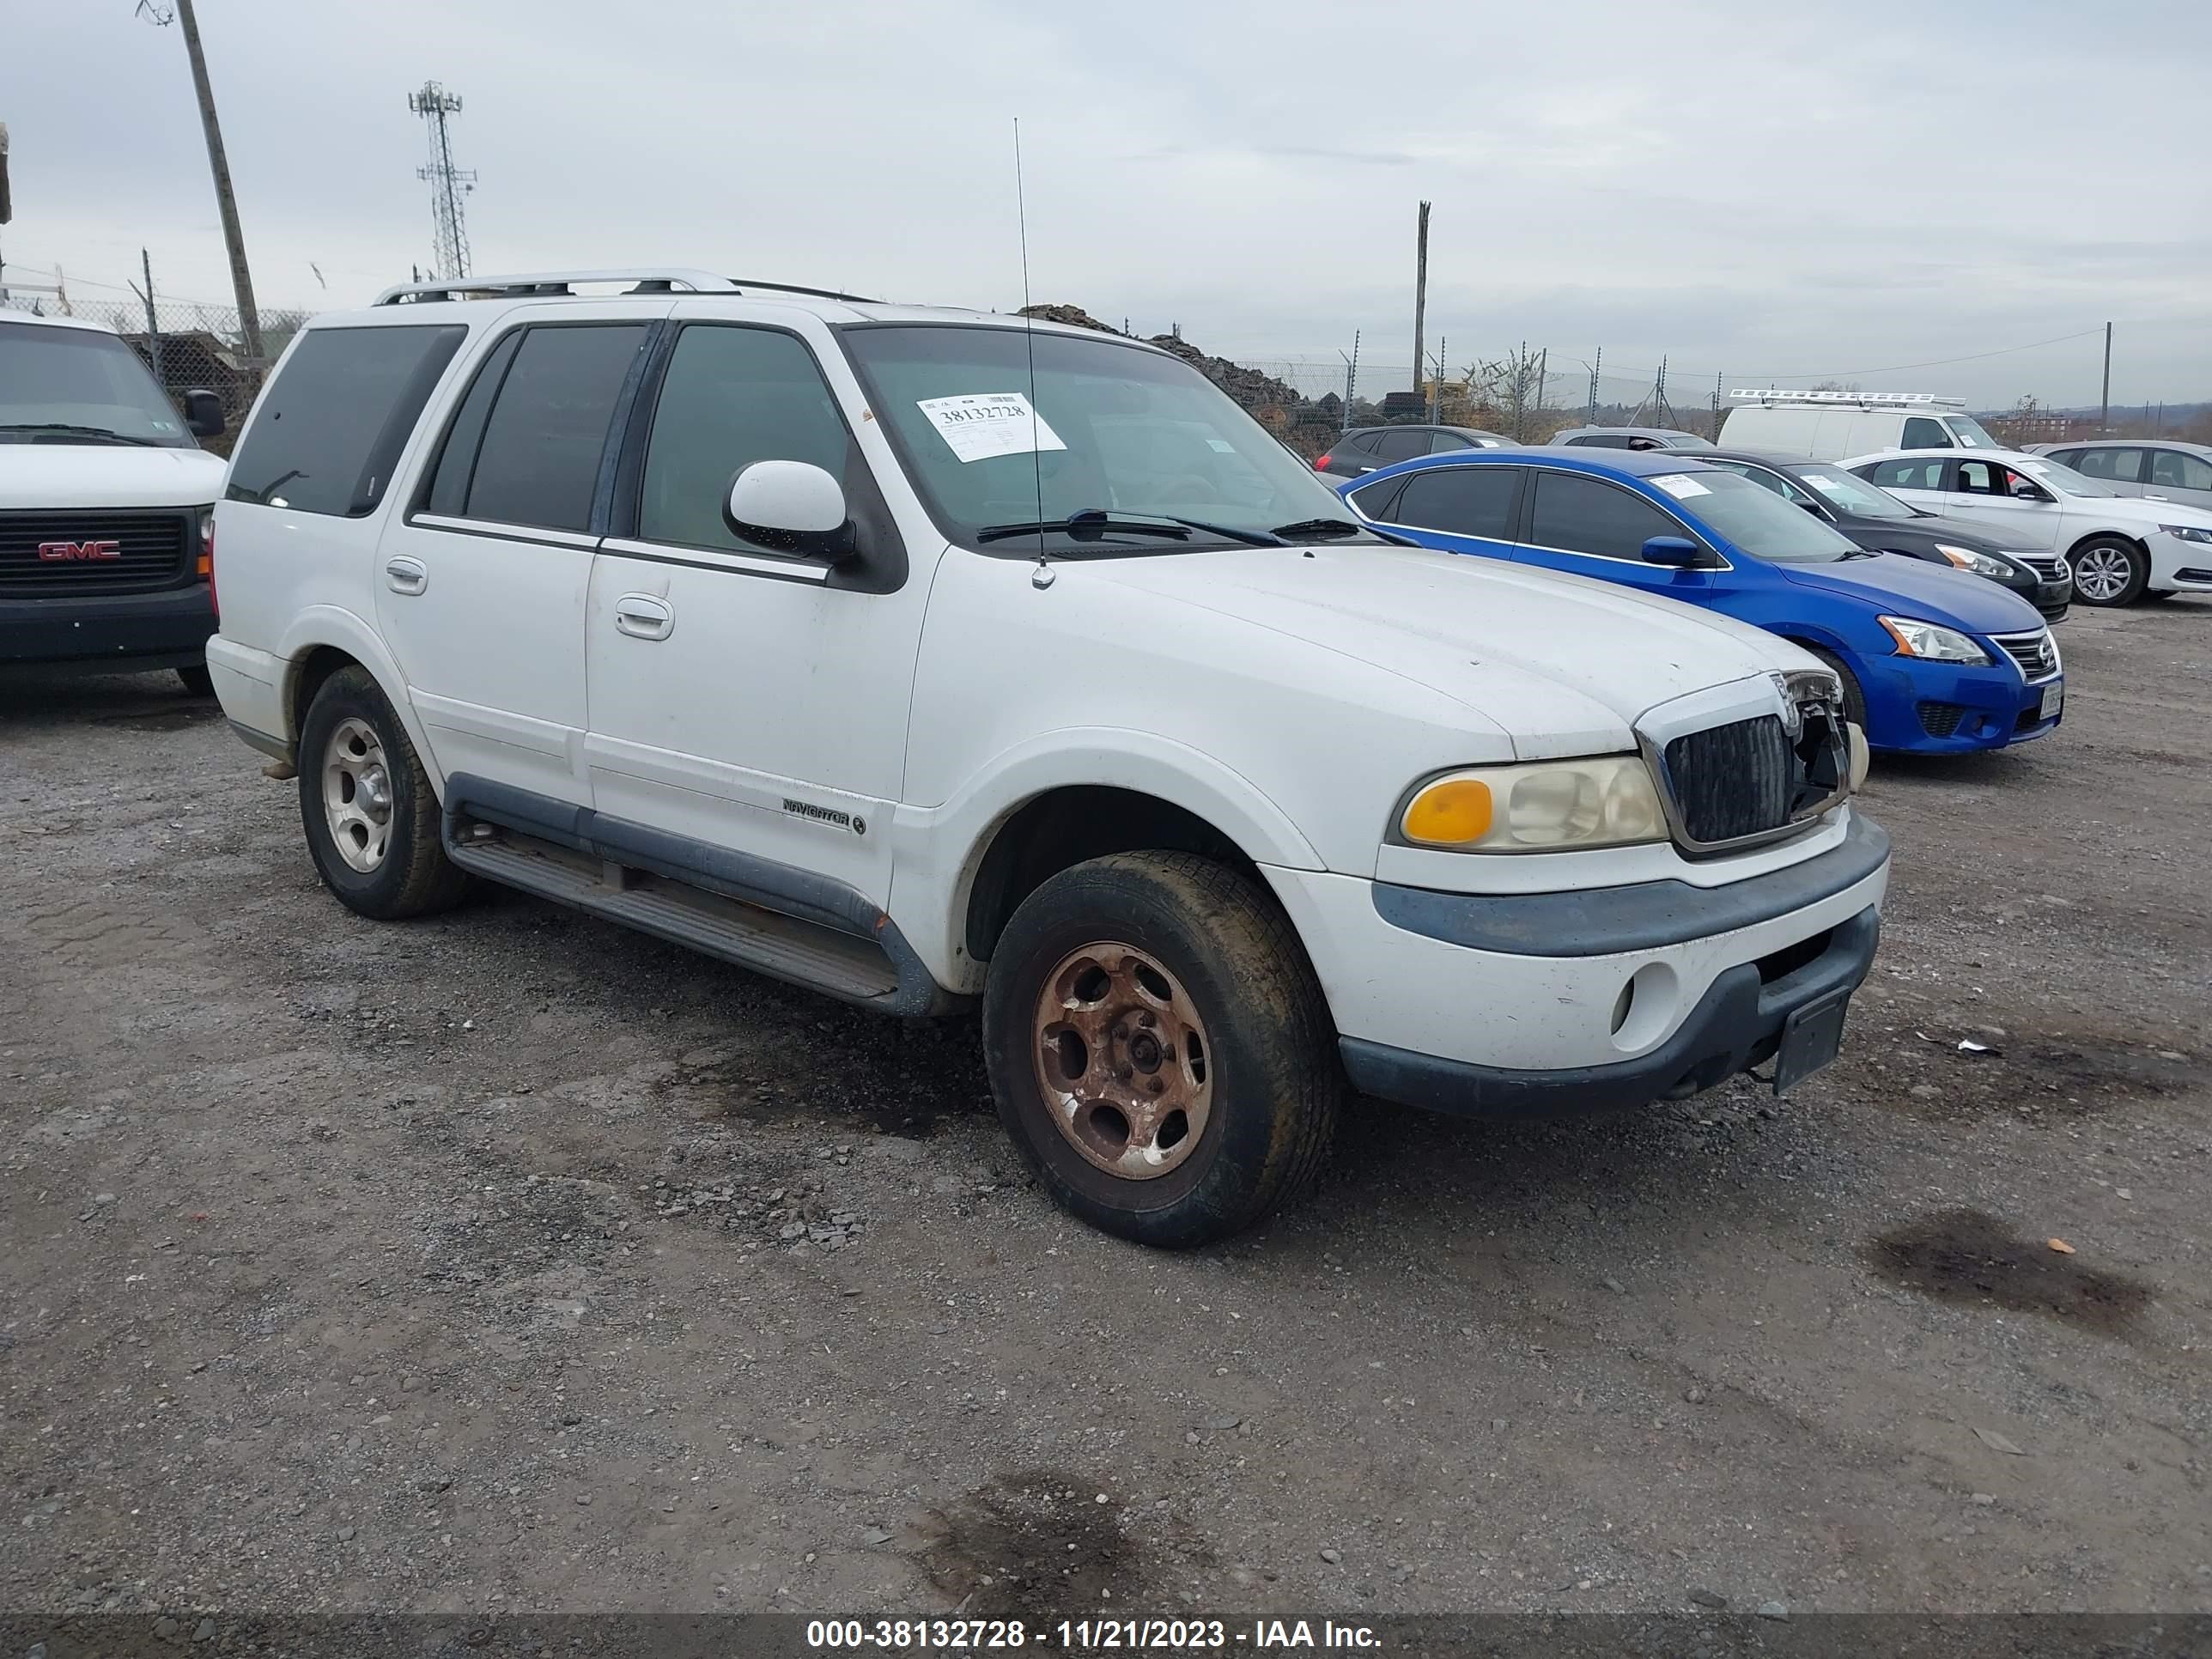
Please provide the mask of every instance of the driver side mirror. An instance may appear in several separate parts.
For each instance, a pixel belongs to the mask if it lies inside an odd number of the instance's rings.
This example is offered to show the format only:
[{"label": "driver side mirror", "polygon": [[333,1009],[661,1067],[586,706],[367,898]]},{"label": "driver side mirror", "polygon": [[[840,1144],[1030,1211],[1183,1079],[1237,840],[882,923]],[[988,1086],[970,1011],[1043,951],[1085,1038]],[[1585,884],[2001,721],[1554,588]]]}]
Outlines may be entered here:
[{"label": "driver side mirror", "polygon": [[1645,562],[1656,565],[1686,569],[1701,566],[1705,561],[1705,550],[1695,543],[1685,538],[1674,536],[1659,536],[1648,538],[1642,545],[1642,557]]},{"label": "driver side mirror", "polygon": [[842,486],[827,471],[811,464],[788,460],[763,460],[747,465],[735,477],[725,503],[724,516],[730,528],[741,538],[775,550],[836,563],[851,557],[856,550],[854,527]]},{"label": "driver side mirror", "polygon": [[221,435],[225,429],[226,421],[221,400],[213,391],[204,389],[191,389],[184,393],[184,412],[187,428],[195,437],[210,438]]}]

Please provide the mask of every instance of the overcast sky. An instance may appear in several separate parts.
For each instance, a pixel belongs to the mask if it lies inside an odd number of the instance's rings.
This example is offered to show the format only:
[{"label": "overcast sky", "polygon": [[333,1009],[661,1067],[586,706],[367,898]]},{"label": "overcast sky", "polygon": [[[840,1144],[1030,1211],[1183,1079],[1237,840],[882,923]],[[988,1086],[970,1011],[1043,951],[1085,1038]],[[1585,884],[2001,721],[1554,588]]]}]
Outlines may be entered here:
[{"label": "overcast sky", "polygon": [[[1445,337],[1454,369],[1522,340],[1549,347],[1555,373],[1603,348],[1607,370],[1648,371],[1667,353],[1676,401],[1703,401],[1713,382],[1843,374],[1871,387],[1952,392],[1981,403],[2095,401],[2100,338],[1942,367],[1869,374],[2118,326],[2114,403],[2212,398],[2212,176],[2202,140],[2212,9],[2203,0],[1814,4],[1809,0],[1503,5],[1469,0],[1131,0],[1080,6],[1006,0],[198,0],[256,281],[264,305],[353,305],[431,257],[424,134],[405,94],[434,76],[466,100],[454,126],[458,159],[481,174],[467,216],[477,271],[666,262],[896,297],[1008,309],[1021,303],[1010,120],[1022,118],[1032,293],[1249,361],[1331,356],[1363,331],[1364,392],[1409,378],[1414,204],[1434,201],[1429,346]],[[0,233],[10,266],[65,266],[76,294],[110,298],[149,246],[160,284],[179,296],[227,299],[229,286],[179,32],[132,20],[133,0],[0,0],[0,118],[12,128],[15,222]]]}]

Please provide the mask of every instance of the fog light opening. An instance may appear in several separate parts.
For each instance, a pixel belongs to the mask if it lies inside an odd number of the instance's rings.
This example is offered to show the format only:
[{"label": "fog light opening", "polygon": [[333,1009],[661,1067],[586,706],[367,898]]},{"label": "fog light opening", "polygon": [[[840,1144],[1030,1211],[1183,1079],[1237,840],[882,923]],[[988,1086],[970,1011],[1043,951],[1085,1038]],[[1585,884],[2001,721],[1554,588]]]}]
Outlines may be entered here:
[{"label": "fog light opening", "polygon": [[1609,1029],[1612,1035],[1618,1036],[1628,1019],[1635,1000],[1636,981],[1633,976],[1625,982],[1614,1003]]}]

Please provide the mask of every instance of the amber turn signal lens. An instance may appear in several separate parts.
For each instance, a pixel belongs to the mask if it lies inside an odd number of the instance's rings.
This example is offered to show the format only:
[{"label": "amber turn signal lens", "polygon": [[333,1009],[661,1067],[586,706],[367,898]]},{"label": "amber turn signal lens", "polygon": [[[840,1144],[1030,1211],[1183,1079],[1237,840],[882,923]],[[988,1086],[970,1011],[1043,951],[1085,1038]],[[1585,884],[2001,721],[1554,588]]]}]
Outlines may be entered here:
[{"label": "amber turn signal lens", "polygon": [[1401,830],[1408,842],[1435,846],[1461,846],[1476,842],[1487,833],[1493,820],[1492,790],[1484,781],[1462,777],[1443,780],[1419,793],[1402,813]]}]

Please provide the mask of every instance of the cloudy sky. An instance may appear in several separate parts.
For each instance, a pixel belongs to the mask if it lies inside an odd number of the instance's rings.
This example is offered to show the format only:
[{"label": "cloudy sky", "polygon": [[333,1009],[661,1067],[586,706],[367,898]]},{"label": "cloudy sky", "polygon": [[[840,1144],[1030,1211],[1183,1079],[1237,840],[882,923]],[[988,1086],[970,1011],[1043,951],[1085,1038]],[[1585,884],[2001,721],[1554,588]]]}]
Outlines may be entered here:
[{"label": "cloudy sky", "polygon": [[[199,0],[200,16],[263,304],[355,304],[431,258],[424,135],[405,94],[433,76],[465,97],[455,147],[482,181],[467,205],[477,271],[665,262],[910,299],[1009,309],[1021,302],[1010,124],[1022,119],[1033,294],[1250,361],[1332,357],[1361,330],[1368,391],[1409,378],[1414,204],[1434,201],[1429,344],[1446,337],[1454,368],[1526,339],[1565,370],[1603,347],[1607,369],[1647,373],[1666,353],[1676,400],[1702,401],[1714,383],[1830,376],[1996,403],[2095,401],[2100,337],[1908,369],[2117,326],[2114,403],[2212,398],[2212,173],[2201,142],[2212,10],[2203,0],[1895,3],[1891,0],[1572,0],[1542,7],[1455,0],[1122,0],[1111,6],[989,0]],[[134,0],[0,0],[0,118],[12,128],[15,220],[0,236],[12,272],[62,264],[77,295],[115,298],[145,245],[167,292],[216,300],[229,289],[179,31],[133,20]]]}]

